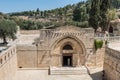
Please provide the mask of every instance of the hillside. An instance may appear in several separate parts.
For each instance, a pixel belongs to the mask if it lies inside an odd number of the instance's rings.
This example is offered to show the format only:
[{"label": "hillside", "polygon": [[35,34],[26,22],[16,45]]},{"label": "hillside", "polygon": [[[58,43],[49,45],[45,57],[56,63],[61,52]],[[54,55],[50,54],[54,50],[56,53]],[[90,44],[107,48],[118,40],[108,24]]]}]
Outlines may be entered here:
[{"label": "hillside", "polygon": [[56,27],[64,25],[73,25],[81,27],[88,27],[88,22],[90,6],[89,1],[85,2],[84,1],[82,2],[78,2],[80,3],[65,6],[65,7],[53,9],[52,10],[48,10],[42,11],[38,9],[40,8],[35,9],[37,10],[30,11],[16,12],[7,14],[9,15],[16,20],[17,17],[17,19],[19,18],[21,22],[18,22],[22,30],[23,29],[28,29],[26,30],[33,29],[37,29],[50,26]]},{"label": "hillside", "polygon": [[87,6],[86,2],[79,2],[79,3],[71,5],[68,5],[62,8],[58,8],[50,10],[48,10],[42,11],[38,9],[40,8],[35,9],[37,10],[29,11],[18,12],[12,13],[8,13],[12,16],[28,16],[28,18],[36,18],[34,19],[46,18],[52,20],[71,20],[73,15],[73,12],[77,6],[77,8],[82,8],[83,9],[84,7],[84,10],[88,9],[88,4]]},{"label": "hillside", "polygon": [[[91,0],[87,0],[85,3],[84,1],[74,4],[71,5],[71,4],[61,8],[58,8],[50,10],[46,10],[42,11],[38,8],[36,10],[32,10],[31,12],[31,10],[29,11],[17,12],[9,13],[10,16],[20,16],[20,18],[27,19],[33,19],[41,21],[44,21],[41,19],[45,19],[46,22],[46,18],[49,22],[49,20],[58,21],[62,20],[63,21],[69,21],[73,19],[74,18],[74,14],[76,9],[79,10],[77,9],[81,10],[79,11],[81,15],[81,19],[84,18],[88,18],[88,16],[90,8]],[[111,0],[111,7],[114,8],[119,9],[120,7],[120,0]],[[24,17],[28,16],[27,17],[27,18]],[[84,14],[86,15],[83,15]],[[85,17],[82,17],[83,16]]]},{"label": "hillside", "polygon": [[[68,5],[64,7],[60,8],[58,8],[50,10],[46,10],[42,11],[38,8],[35,10],[28,11],[18,12],[8,13],[7,16],[8,14],[7,18],[9,15],[9,18],[15,20],[18,25],[19,25],[21,29],[27,29],[25,30],[34,29],[39,29],[45,27],[50,27],[48,26],[56,27],[64,25],[74,25],[80,27],[89,27],[88,22],[89,18],[89,14],[91,7],[91,0],[87,0],[86,2],[81,2],[74,4]],[[110,0],[112,1],[111,8],[119,9],[120,5],[120,0]]]}]

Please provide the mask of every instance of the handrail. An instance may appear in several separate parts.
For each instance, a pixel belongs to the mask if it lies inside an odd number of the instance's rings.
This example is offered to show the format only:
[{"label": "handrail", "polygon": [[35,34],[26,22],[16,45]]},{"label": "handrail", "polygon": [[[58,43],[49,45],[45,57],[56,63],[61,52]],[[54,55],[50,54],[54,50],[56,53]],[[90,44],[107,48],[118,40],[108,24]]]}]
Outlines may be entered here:
[{"label": "handrail", "polygon": [[120,40],[120,36],[113,36],[111,37],[105,37],[107,38],[103,37],[95,37],[95,39],[108,40],[110,42],[119,41]]},{"label": "handrail", "polygon": [[16,55],[16,44],[18,40],[17,38],[16,40],[11,43],[10,43],[5,47],[7,47],[5,51],[4,49],[1,53],[0,51],[0,67],[6,63],[10,58],[11,60],[11,58],[15,53]]}]

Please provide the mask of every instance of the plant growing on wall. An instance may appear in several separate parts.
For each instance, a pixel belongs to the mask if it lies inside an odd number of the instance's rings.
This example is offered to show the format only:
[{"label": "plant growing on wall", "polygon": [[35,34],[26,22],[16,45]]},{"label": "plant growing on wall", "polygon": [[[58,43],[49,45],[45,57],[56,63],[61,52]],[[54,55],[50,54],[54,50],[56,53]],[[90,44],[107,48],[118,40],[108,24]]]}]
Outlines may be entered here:
[{"label": "plant growing on wall", "polygon": [[96,39],[94,42],[95,49],[97,52],[97,49],[102,48],[103,44],[103,40]]}]

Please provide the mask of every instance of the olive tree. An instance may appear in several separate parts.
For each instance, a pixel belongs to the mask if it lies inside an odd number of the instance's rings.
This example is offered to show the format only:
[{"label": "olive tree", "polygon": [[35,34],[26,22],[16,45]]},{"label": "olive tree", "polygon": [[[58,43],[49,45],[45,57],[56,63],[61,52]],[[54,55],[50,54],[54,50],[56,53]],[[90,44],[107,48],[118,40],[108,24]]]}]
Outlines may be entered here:
[{"label": "olive tree", "polygon": [[13,40],[17,37],[15,35],[17,31],[17,27],[15,22],[12,20],[1,19],[0,22],[0,38],[3,39],[3,43],[6,44],[7,44],[7,38],[13,39]]}]

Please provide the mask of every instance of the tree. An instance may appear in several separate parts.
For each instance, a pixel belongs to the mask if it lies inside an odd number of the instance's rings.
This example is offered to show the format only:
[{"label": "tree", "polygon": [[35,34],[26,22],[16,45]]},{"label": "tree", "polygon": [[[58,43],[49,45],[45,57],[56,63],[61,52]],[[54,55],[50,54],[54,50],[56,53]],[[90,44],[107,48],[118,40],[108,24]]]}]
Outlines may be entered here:
[{"label": "tree", "polygon": [[76,7],[78,8],[75,8],[74,12],[73,10],[73,20],[76,21],[80,21],[81,17],[81,16],[80,12],[81,14],[80,8]]},{"label": "tree", "polygon": [[101,20],[100,23],[101,26],[103,31],[107,31],[109,22],[109,19],[107,15],[110,8],[111,7],[110,0],[101,0],[100,11]]},{"label": "tree", "polygon": [[40,12],[39,8],[37,8],[36,11],[38,14]]},{"label": "tree", "polygon": [[108,29],[109,24],[111,19],[110,16],[111,15],[114,15],[109,13],[111,12],[109,12],[111,6],[110,1],[112,0],[92,0],[91,3],[91,8],[89,18],[90,16],[89,21],[89,25],[95,29],[96,32],[96,30],[100,25],[102,27],[102,31],[107,31]]},{"label": "tree", "polygon": [[108,20],[108,24],[107,31],[109,31],[110,23],[110,21],[115,19],[116,18],[117,18],[116,14],[116,10],[114,9],[110,9],[112,10],[108,10],[107,15]]},{"label": "tree", "polygon": [[3,40],[3,43],[6,44],[7,44],[7,39],[6,38],[8,37],[14,40],[16,38],[15,33],[17,32],[17,28],[16,23],[12,20],[1,19],[0,22],[0,38],[4,39]]},{"label": "tree", "polygon": [[86,6],[85,2],[82,2],[78,3],[78,4],[73,11],[73,20],[76,21],[80,21],[81,22],[89,20],[88,19],[87,9]]},{"label": "tree", "polygon": [[100,0],[91,0],[91,7],[89,15],[89,26],[94,28],[95,30],[96,31],[99,26],[100,16]]}]

